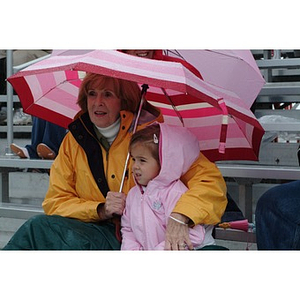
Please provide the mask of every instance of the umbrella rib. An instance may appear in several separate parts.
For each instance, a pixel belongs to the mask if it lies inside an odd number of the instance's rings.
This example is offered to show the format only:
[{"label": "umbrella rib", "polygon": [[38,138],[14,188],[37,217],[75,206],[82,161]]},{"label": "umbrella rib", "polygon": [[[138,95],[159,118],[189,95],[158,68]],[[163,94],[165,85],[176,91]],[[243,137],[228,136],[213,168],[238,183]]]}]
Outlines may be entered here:
[{"label": "umbrella rib", "polygon": [[166,51],[167,53],[166,54],[168,55],[168,52],[172,53],[178,56],[182,59],[186,61],[184,57],[181,55],[179,51],[175,49],[175,50],[172,51],[172,50],[167,49]]},{"label": "umbrella rib", "polygon": [[41,99],[46,96],[54,90],[57,89],[58,86],[61,86],[66,83],[70,83],[70,82],[78,80],[79,79],[72,79],[68,80],[66,79],[62,81],[57,84],[57,85],[50,88],[37,99],[36,102],[37,102]]},{"label": "umbrella rib", "polygon": [[184,126],[183,118],[182,117],[176,107],[167,93],[164,88],[161,88],[161,89],[166,97],[170,103],[175,112],[180,120],[183,126]]}]

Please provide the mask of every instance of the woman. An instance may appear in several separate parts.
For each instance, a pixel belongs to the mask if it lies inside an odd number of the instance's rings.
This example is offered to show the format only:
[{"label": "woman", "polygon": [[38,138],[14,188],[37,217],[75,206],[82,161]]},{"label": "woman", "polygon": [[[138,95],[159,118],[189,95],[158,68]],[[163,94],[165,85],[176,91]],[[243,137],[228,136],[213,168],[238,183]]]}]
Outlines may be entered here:
[{"label": "woman", "polygon": [[[49,188],[42,206],[47,216],[37,216],[27,221],[16,233],[4,249],[113,249],[120,249],[120,217],[124,210],[127,192],[135,184],[130,175],[132,166],[129,166],[122,193],[118,192],[132,132],[132,121],[140,100],[140,89],[136,83],[107,77],[95,74],[88,74],[83,81],[79,92],[78,103],[81,108],[81,112],[69,126],[69,131],[62,142],[59,153],[51,167]],[[179,221],[170,220],[167,227],[165,249],[171,249],[188,238],[188,229],[181,222],[195,224],[205,223],[212,224],[218,223],[227,203],[225,182],[221,174],[214,164],[209,161],[201,154],[198,159],[181,179],[189,189],[179,200],[171,215]],[[163,122],[160,111],[146,102],[140,117],[139,129],[156,121]]]}]

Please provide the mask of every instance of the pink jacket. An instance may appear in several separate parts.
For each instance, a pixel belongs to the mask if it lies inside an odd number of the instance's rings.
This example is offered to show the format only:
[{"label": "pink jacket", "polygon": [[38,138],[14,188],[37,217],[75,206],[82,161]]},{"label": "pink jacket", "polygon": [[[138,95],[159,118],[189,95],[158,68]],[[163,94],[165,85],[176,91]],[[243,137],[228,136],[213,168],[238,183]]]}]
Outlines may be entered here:
[{"label": "pink jacket", "polygon": [[[172,126],[163,123],[159,124],[161,129],[160,144],[160,154],[161,170],[158,176],[149,182],[143,193],[140,186],[137,185],[130,190],[127,196],[126,205],[121,221],[122,229],[122,250],[163,250],[165,243],[165,234],[168,218],[181,195],[187,190],[186,186],[178,179],[184,174],[199,155],[200,152],[198,139],[184,127]],[[214,244],[214,240],[211,235],[212,230],[212,226],[205,226],[197,225],[189,229],[190,238],[195,248],[200,248],[209,244]]]}]

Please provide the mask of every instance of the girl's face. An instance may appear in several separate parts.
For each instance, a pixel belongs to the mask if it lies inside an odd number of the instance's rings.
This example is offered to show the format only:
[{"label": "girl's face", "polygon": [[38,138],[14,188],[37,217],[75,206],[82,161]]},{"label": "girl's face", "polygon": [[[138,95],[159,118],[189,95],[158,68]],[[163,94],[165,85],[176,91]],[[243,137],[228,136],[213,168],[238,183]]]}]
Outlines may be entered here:
[{"label": "girl's face", "polygon": [[89,115],[91,120],[96,126],[101,128],[105,128],[111,125],[119,118],[119,114],[121,109],[121,99],[118,98],[115,93],[114,90],[113,82],[108,82],[105,88],[99,88],[96,83],[88,90],[87,101],[87,106]]},{"label": "girl's face", "polygon": [[131,155],[133,162],[132,171],[135,178],[136,182],[143,186],[147,186],[148,183],[159,174],[160,170],[160,166],[156,159],[153,157],[151,151],[141,143],[137,142],[136,144],[132,145],[131,150]]}]

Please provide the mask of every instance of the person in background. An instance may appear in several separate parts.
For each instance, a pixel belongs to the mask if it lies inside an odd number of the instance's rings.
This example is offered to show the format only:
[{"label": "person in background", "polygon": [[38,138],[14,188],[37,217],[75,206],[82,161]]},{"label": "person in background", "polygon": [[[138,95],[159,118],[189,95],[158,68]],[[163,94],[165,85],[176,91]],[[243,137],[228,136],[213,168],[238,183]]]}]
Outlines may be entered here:
[{"label": "person in background", "polygon": [[267,190],[258,200],[255,213],[256,237],[258,250],[300,250],[300,181],[292,181],[292,182],[279,185]]},{"label": "person in background", "polygon": [[165,61],[178,62],[180,63],[201,79],[203,79],[202,76],[198,70],[192,65],[186,61],[182,59],[175,57],[168,56],[163,54],[163,50],[146,50],[142,49],[138,50],[134,50],[130,49],[132,50],[119,50],[122,52],[131,55],[150,59],[161,60]]},{"label": "person in background", "polygon": [[40,158],[45,159],[54,159],[57,154],[62,141],[67,131],[65,128],[39,118],[33,117],[33,121],[31,137],[31,144],[26,145],[23,147],[16,145],[18,144],[13,143],[10,145],[11,151],[21,158],[25,158],[38,159]]},{"label": "person in background", "polygon": [[[90,73],[85,76],[79,91],[78,101],[81,111],[69,126],[69,130],[62,143],[58,154],[51,167],[49,185],[43,204],[45,215],[34,216],[22,225],[3,249],[8,250],[34,249],[39,250],[63,249],[68,250],[86,250],[90,249],[107,250],[119,250],[121,246],[120,218],[125,206],[127,192],[135,185],[132,176],[126,176],[122,190],[119,192],[130,140],[132,133],[132,126],[134,117],[140,102],[141,91],[137,83]],[[185,224],[195,225],[200,224],[215,224],[219,222],[227,204],[225,182],[218,168],[200,153],[198,158],[181,178],[182,182],[189,188],[178,200],[171,214],[174,219],[169,219],[166,230],[166,249],[174,249],[185,242],[190,245],[188,228]],[[160,111],[145,100],[142,113],[143,121],[137,125],[139,130],[155,122],[163,122],[163,117]],[[131,174],[131,162],[125,174]]]},{"label": "person in background", "polygon": [[[126,199],[126,206],[121,221],[122,243],[121,250],[165,250],[165,230],[170,219],[180,223],[181,222],[171,215],[172,211],[181,195],[187,191],[187,187],[179,179],[188,169],[198,157],[200,153],[199,141],[186,127],[172,126],[162,123],[149,126],[137,132],[132,136],[129,148],[132,161],[132,171],[136,184],[129,192]],[[209,245],[215,244],[212,234],[213,226],[204,226],[199,224],[188,229],[190,239],[185,241],[181,244],[171,245],[172,250],[188,250],[199,249]],[[189,224],[183,222],[186,227]]]}]

